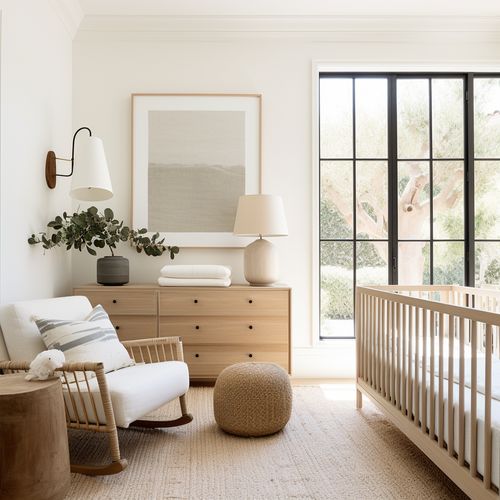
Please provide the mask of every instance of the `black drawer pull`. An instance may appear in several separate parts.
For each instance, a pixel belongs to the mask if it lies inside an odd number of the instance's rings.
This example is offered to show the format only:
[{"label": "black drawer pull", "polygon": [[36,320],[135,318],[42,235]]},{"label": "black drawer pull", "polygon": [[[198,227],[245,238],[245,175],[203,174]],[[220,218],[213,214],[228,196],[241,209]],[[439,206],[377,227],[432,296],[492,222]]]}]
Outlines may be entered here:
[{"label": "black drawer pull", "polygon": [[198,326],[197,324],[195,327],[196,330],[199,330],[200,328],[199,324]]},{"label": "black drawer pull", "polygon": [[253,325],[249,325],[248,327],[250,330],[253,329]]},{"label": "black drawer pull", "polygon": [[194,299],[193,303],[194,302],[196,305],[198,303],[198,299]]},{"label": "black drawer pull", "polygon": [[116,301],[118,300],[114,299],[111,301],[115,304],[118,302]]},{"label": "black drawer pull", "polygon": [[250,353],[249,355],[248,353],[248,357],[252,358],[253,356],[254,355]]},{"label": "black drawer pull", "polygon": [[254,300],[250,299],[249,298],[248,303],[252,304],[254,302],[252,301]]},{"label": "black drawer pull", "polygon": [[115,330],[119,330],[120,328],[120,327],[118,324],[115,328]]},{"label": "black drawer pull", "polygon": [[200,354],[195,354],[195,358],[196,356],[198,359],[199,355]]}]

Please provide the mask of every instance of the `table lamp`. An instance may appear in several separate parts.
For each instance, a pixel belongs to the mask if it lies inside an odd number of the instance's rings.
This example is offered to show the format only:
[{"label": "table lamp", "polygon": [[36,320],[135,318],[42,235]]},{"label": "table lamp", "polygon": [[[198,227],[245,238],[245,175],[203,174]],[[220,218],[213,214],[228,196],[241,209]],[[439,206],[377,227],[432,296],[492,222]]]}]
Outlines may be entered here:
[{"label": "table lamp", "polygon": [[258,286],[269,285],[279,280],[279,262],[277,248],[269,241],[261,237],[266,236],[286,236],[288,232],[283,203],[281,197],[276,195],[263,194],[259,195],[242,195],[239,199],[233,234],[240,236],[259,236],[259,238],[247,246],[244,253],[244,272],[245,278],[251,285]]}]

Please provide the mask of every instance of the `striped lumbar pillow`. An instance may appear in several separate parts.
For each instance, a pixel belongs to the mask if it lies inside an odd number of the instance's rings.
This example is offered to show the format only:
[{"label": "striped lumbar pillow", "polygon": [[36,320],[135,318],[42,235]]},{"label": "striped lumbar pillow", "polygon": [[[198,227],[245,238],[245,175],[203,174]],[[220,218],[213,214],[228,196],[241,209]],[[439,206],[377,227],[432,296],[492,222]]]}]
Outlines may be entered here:
[{"label": "striped lumbar pillow", "polygon": [[134,361],[130,357],[124,346],[119,342],[118,337],[107,313],[101,305],[97,305],[89,314],[84,321],[78,321],[49,319],[36,317],[34,319],[40,332],[47,349],[58,349],[65,353],[66,363],[79,362],[103,362],[105,372],[111,371],[133,365]]}]

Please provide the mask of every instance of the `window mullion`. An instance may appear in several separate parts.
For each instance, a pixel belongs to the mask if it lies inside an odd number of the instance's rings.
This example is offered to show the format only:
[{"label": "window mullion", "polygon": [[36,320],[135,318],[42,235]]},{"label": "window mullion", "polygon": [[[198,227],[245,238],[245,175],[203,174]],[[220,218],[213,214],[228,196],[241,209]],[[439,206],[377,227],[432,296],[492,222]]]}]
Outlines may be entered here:
[{"label": "window mullion", "polygon": [[474,74],[468,73],[465,82],[464,103],[464,164],[464,216],[465,226],[464,230],[465,246],[465,257],[464,261],[465,269],[465,285],[473,287],[475,284],[475,254],[474,199],[474,101],[473,103],[474,89],[473,85],[474,79]]},{"label": "window mullion", "polygon": [[388,267],[388,284],[398,284],[398,177],[397,154],[397,100],[396,87],[397,79],[393,74],[388,77],[388,233],[389,247],[388,254],[389,258]]}]

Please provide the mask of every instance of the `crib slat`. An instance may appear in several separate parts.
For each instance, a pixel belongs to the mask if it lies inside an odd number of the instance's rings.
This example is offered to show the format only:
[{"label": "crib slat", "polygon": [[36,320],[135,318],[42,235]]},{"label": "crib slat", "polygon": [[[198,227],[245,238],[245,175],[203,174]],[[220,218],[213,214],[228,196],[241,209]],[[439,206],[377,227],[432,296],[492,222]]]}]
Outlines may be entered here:
[{"label": "crib slat", "polygon": [[390,302],[386,301],[384,313],[384,324],[385,346],[384,368],[385,390],[385,398],[388,402],[390,398],[390,383],[389,364],[390,360],[389,351],[389,318]]},{"label": "crib slat", "polygon": [[423,349],[422,356],[421,379],[421,428],[424,433],[428,432],[427,431],[427,389],[426,385],[427,381],[427,320],[428,312],[426,309],[422,309],[422,343]]},{"label": "crib slat", "polygon": [[380,364],[381,344],[380,346],[381,338],[380,318],[379,311],[379,306],[381,301],[379,297],[374,297],[373,319],[373,323],[375,332],[375,346],[374,353],[375,359],[374,382],[374,386],[376,391],[380,391],[381,386],[380,379]]},{"label": "crib slat", "polygon": [[402,360],[401,383],[402,411],[403,414],[406,415],[407,406],[406,383],[407,382],[406,375],[406,361],[407,341],[406,343],[407,335],[407,306],[403,304],[403,323],[402,321],[403,326],[402,333],[403,331],[402,344]]},{"label": "crib slat", "polygon": [[401,363],[400,359],[401,353],[401,343],[402,325],[401,304],[397,304],[396,315],[397,313],[397,347],[396,370],[396,405],[398,409],[401,408]]},{"label": "crib slat", "polygon": [[414,310],[413,306],[409,306],[409,314],[408,321],[409,325],[408,332],[408,370],[407,389],[408,411],[408,417],[410,421],[413,416],[413,396],[412,389],[413,391],[412,376],[412,370],[413,348],[414,319]]},{"label": "crib slat", "polygon": [[438,443],[441,448],[445,447],[444,446],[444,418],[443,395],[443,381],[444,377],[443,360],[444,334],[444,314],[439,312],[439,361],[438,384]]},{"label": "crib slat", "polygon": [[370,312],[369,317],[370,321],[369,326],[370,324],[370,384],[373,388],[375,384],[375,358],[374,354],[375,350],[375,316],[374,312],[375,306],[374,307],[375,301],[375,297],[371,295],[370,300]]},{"label": "crib slat", "polygon": [[382,362],[384,355],[384,341],[385,333],[382,326],[382,315],[383,299],[379,299],[377,304],[378,330],[379,347],[378,348],[378,368],[377,372],[378,380],[378,389],[383,395],[385,390],[383,378],[383,367],[384,363]]},{"label": "crib slat", "polygon": [[362,317],[363,339],[363,379],[366,383],[368,380],[368,341],[367,320],[368,322],[367,313],[367,295],[363,293],[362,298]]},{"label": "crib slat", "polygon": [[434,311],[430,311],[430,367],[430,371],[429,375],[430,381],[430,385],[429,389],[430,393],[429,400],[430,398],[430,414],[429,435],[431,439],[435,439],[435,421],[436,417],[435,412],[435,346],[436,316]]},{"label": "crib slat", "polygon": [[471,444],[470,473],[472,477],[477,477],[477,338],[478,334],[477,329],[477,322],[472,320],[471,325],[471,423],[470,421],[471,429]]},{"label": "crib slat", "polygon": [[448,317],[448,436],[447,440],[448,450],[448,456],[454,456],[454,317],[450,314]]},{"label": "crib slat", "polygon": [[395,405],[396,397],[396,390],[395,383],[396,375],[395,358],[396,342],[397,326],[396,309],[397,303],[391,303],[391,319],[392,323],[391,336],[391,368],[390,379],[391,401]]},{"label": "crib slat", "polygon": [[459,327],[459,406],[459,417],[458,426],[459,430],[458,439],[458,459],[459,465],[463,466],[465,462],[465,419],[464,415],[465,373],[465,365],[464,361],[465,353],[465,322],[464,318],[460,318]]},{"label": "crib slat", "polygon": [[492,385],[492,326],[488,324],[486,326],[486,342],[485,365],[485,408],[484,431],[484,460],[485,468],[483,478],[484,485],[487,489],[491,487],[492,446],[491,413]]},{"label": "crib slat", "polygon": [[413,390],[414,404],[413,402],[414,409],[415,421],[414,419],[415,426],[419,426],[420,422],[419,407],[419,387],[420,389],[419,380],[419,361],[420,363],[419,354],[420,330],[420,319],[421,309],[416,307],[415,312],[415,345],[414,368],[414,379]]},{"label": "crib slat", "polygon": [[370,323],[371,321],[371,302],[372,298],[369,294],[367,297],[367,339],[368,343],[367,348],[367,367],[368,373],[367,377],[368,379],[368,383],[370,386],[372,381],[371,372],[371,367],[372,359],[371,361],[372,343],[372,327]]}]

